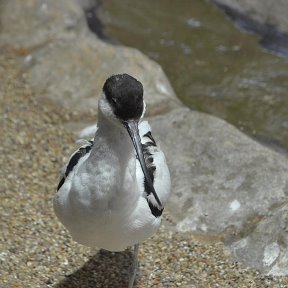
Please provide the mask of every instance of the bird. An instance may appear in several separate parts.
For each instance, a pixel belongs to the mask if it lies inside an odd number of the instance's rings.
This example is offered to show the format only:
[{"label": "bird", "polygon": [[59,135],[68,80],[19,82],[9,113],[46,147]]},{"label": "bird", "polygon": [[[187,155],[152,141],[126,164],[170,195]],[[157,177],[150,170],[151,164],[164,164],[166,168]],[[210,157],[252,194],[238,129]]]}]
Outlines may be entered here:
[{"label": "bird", "polygon": [[169,196],[171,188],[171,179],[165,156],[152,136],[150,124],[142,119],[146,109],[144,98],[144,89],[142,83],[126,73],[113,75],[106,79],[98,101],[97,128],[93,139],[87,140],[71,155],[66,165],[62,168],[59,183],[53,201],[54,211],[59,220],[68,229],[74,241],[90,247],[96,247],[110,251],[122,251],[130,246],[134,247],[133,259],[129,272],[128,288],[133,288],[138,268],[138,255],[139,245],[153,235],[160,226],[162,213]]}]

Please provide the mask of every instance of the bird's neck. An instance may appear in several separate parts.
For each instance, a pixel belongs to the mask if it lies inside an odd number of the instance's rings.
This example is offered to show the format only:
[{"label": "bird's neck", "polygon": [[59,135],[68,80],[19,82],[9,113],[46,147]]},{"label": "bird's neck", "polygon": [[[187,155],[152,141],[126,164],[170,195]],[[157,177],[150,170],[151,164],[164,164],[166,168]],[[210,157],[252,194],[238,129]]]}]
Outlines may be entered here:
[{"label": "bird's neck", "polygon": [[92,152],[100,153],[99,151],[103,151],[101,153],[106,153],[112,156],[116,156],[122,160],[120,161],[125,161],[125,159],[129,160],[134,154],[135,156],[134,148],[132,142],[128,133],[123,125],[116,124],[110,120],[108,120],[102,113],[99,109],[98,118],[98,129],[96,133],[95,138],[97,139],[97,143]]},{"label": "bird's neck", "polygon": [[[125,127],[118,126],[108,120],[102,115],[98,115],[98,128],[95,137],[95,141],[92,147],[90,155],[87,160],[85,169],[91,172],[88,173],[104,179],[108,179],[107,175],[109,176],[109,180],[102,186],[97,188],[107,195],[115,195],[112,193],[121,193],[121,195],[126,195],[130,197],[132,202],[132,198],[138,196],[135,194],[136,180],[136,157],[133,145],[128,133],[125,129]],[[131,190],[135,195],[131,196]],[[123,201],[127,199],[123,196]]]}]

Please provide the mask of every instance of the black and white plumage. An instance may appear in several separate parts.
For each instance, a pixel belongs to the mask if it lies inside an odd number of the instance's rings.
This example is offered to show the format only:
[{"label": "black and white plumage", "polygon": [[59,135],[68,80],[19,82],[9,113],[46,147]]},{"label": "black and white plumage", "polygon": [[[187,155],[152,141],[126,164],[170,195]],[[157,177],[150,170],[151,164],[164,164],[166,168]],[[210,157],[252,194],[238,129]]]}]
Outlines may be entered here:
[{"label": "black and white plumage", "polygon": [[147,121],[140,121],[145,111],[145,103],[143,99],[143,88],[141,83],[134,78],[126,74],[112,76],[105,81],[103,92],[99,100],[99,105],[97,129],[93,140],[85,142],[72,156],[64,168],[54,201],[54,210],[59,219],[70,232],[74,240],[82,244],[92,247],[97,247],[112,251],[122,251],[128,246],[135,245],[135,253],[132,273],[130,278],[129,287],[133,286],[136,273],[137,262],[138,244],[142,242],[154,234],[160,226],[162,212],[170,192],[170,176],[164,155],[157,145],[151,134],[151,129]]}]

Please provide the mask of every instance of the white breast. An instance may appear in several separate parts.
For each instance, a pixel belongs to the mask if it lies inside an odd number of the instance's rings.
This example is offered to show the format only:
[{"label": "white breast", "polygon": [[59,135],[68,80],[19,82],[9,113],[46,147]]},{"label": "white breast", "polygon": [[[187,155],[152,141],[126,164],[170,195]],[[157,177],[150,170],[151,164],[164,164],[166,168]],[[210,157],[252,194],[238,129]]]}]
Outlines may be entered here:
[{"label": "white breast", "polygon": [[[123,250],[127,247],[142,242],[154,234],[160,225],[161,217],[154,217],[148,205],[144,189],[144,180],[143,173],[135,155],[133,147],[129,138],[127,142],[113,143],[111,138],[110,144],[101,142],[101,134],[96,134],[96,140],[91,151],[81,158],[57,193],[54,199],[54,207],[56,215],[69,231],[75,241],[88,246],[103,248],[112,251],[118,251]],[[164,155],[158,148],[154,148],[153,154],[157,168],[155,177],[154,186],[162,203],[166,203],[170,190],[170,178]],[[139,127],[141,137],[149,131],[151,126],[146,122],[142,122]],[[122,154],[118,151],[122,149],[127,149]],[[116,147],[111,150],[111,143]]]}]

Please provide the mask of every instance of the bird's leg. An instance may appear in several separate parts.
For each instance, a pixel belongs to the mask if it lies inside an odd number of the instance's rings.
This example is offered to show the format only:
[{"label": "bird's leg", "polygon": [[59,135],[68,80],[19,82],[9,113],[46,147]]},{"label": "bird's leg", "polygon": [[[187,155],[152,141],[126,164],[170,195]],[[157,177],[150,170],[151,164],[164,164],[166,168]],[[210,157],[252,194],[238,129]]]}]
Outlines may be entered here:
[{"label": "bird's leg", "polygon": [[138,268],[138,256],[139,244],[135,244],[134,247],[133,261],[131,267],[130,266],[129,277],[129,283],[128,288],[133,288],[133,286],[136,276]]}]

